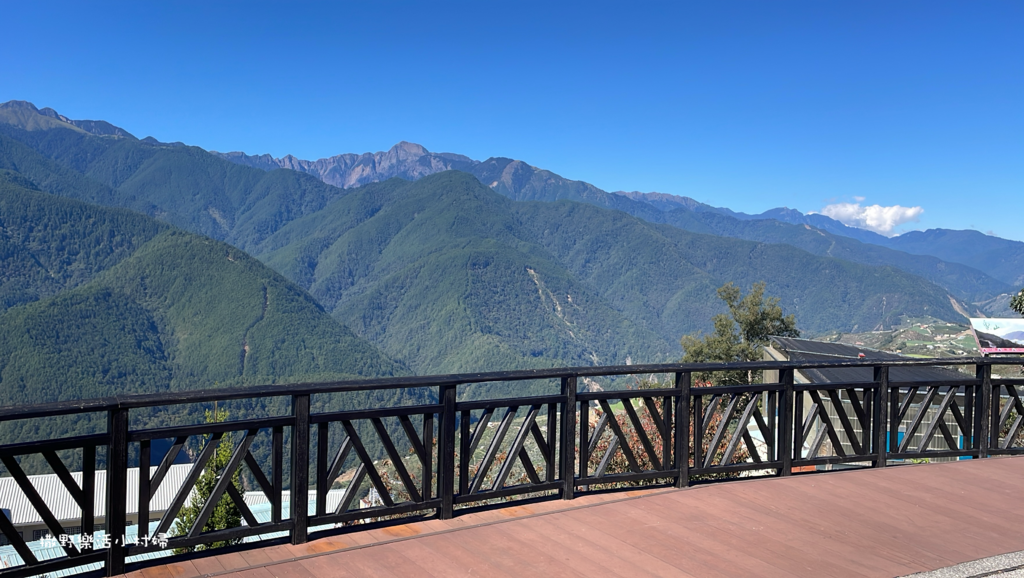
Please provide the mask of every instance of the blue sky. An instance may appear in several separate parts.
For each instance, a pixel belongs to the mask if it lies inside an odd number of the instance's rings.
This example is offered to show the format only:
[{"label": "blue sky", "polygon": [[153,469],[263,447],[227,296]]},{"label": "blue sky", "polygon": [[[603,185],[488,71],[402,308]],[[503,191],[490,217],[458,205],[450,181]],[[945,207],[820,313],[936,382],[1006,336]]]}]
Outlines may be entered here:
[{"label": "blue sky", "polygon": [[[598,3],[236,3],[6,3],[0,46],[0,101],[23,98],[71,117],[108,120],[136,134],[218,150],[318,158],[341,153],[385,150],[401,139],[479,159],[506,155],[609,190],[660,191],[751,213],[785,205],[807,212],[842,203],[849,219],[871,205],[921,208],[917,221],[894,227],[891,232],[920,228],[973,228],[1024,241],[1020,220],[1024,199],[1024,1],[951,2],[909,1]],[[874,211],[906,217],[914,211]]]}]

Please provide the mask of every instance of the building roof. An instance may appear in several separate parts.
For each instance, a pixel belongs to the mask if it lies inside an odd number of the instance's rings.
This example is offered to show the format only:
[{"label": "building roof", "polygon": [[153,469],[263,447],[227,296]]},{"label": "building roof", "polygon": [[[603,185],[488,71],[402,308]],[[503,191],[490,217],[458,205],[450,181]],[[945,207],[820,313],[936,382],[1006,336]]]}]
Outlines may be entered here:
[{"label": "building roof", "polygon": [[[30,482],[60,522],[78,522],[81,518],[81,510],[55,474],[28,476]],[[43,521],[12,477],[0,477],[0,502],[5,510],[10,511],[13,524],[17,526],[30,525],[42,525]],[[165,511],[191,470],[192,464],[172,465],[151,502],[150,511],[154,514]],[[128,473],[128,494],[126,500],[126,513],[130,515],[138,513],[138,468],[129,468]],[[95,499],[97,517],[102,517],[105,512],[106,486],[106,470],[100,470],[96,472]],[[269,521],[269,500],[261,491],[244,492],[244,501],[254,512],[265,509],[267,519],[260,522]],[[341,501],[345,489],[329,490],[327,497],[327,511],[333,511]],[[309,490],[308,501],[311,515],[315,514],[317,490]],[[282,494],[284,511],[288,510],[290,492],[286,491]],[[73,472],[72,477],[81,486],[82,472]],[[158,469],[152,466],[151,475]]]},{"label": "building roof", "polygon": [[[261,523],[270,521],[270,502],[266,495],[259,491],[249,491],[244,493],[243,498],[245,502],[250,508],[254,515]],[[327,512],[333,512],[341,502],[345,492],[345,488],[329,490],[327,494],[326,506]],[[316,515],[317,490],[309,490],[307,500],[309,515]],[[289,507],[291,492],[286,490],[282,494],[282,505],[283,511],[287,512]],[[266,511],[266,519],[261,519],[259,512]]]},{"label": "building roof", "polygon": [[[269,500],[260,492],[245,492],[244,499],[259,523],[267,523],[271,521],[271,510]],[[39,561],[59,559],[67,555],[61,546],[54,546],[40,540],[27,541],[27,545]],[[0,546],[0,568],[14,568],[24,564],[23,560],[12,545]],[[58,578],[101,569],[103,564],[96,562],[81,567],[47,572],[50,577]],[[171,548],[143,553],[128,558],[127,563],[169,556],[174,553]],[[284,537],[289,534],[285,530],[245,537],[242,541],[248,543]],[[328,511],[332,511],[341,500],[344,494],[344,489],[329,490],[327,498]],[[282,517],[287,520],[290,515],[290,492],[285,491],[282,496]],[[308,497],[308,515],[315,515],[317,491],[311,490]],[[139,525],[131,525],[126,528],[125,535],[129,543],[138,536]],[[335,528],[334,524],[310,527],[309,532],[315,532]],[[158,522],[153,522],[148,525],[148,535],[154,535],[158,526]],[[94,533],[94,539],[102,541],[105,531],[99,530]],[[80,544],[79,536],[72,536],[76,545]],[[242,526],[247,525],[243,519]],[[137,482],[137,469],[135,474]]]},{"label": "building roof", "polygon": [[[771,337],[772,348],[791,361],[826,361],[850,359],[885,360],[910,359],[898,354],[852,345],[785,337]],[[892,366],[890,370],[889,381],[908,382],[946,381],[966,378],[965,374],[952,369],[930,366]],[[820,368],[799,370],[811,383],[857,382],[873,380],[873,369],[868,367],[856,368]]]},{"label": "building roof", "polygon": [[[35,540],[26,541],[26,545],[40,562],[59,559],[66,557],[66,551],[59,545],[53,545],[52,541]],[[83,566],[47,571],[44,577],[55,578],[72,577],[83,573],[101,570],[103,565],[102,561],[81,565]],[[23,559],[12,545],[0,546],[0,569],[10,569],[24,565]],[[152,551],[134,555],[127,558],[128,563],[170,556],[174,553],[172,549]],[[128,543],[132,543],[138,536],[139,525],[131,525],[126,527],[124,535]],[[103,529],[93,532],[93,540],[97,543],[101,543],[106,533]],[[153,535],[157,527],[157,521],[148,526],[148,535]],[[79,535],[72,535],[72,541],[77,546],[81,547],[81,540]]]},{"label": "building roof", "polygon": [[[56,474],[28,475],[30,482],[56,518],[62,523],[66,521],[73,522],[81,519],[81,509],[59,479]],[[16,482],[13,477],[0,477],[0,504],[11,513],[11,520],[15,526],[43,524],[42,519]],[[167,509],[192,468],[192,464],[179,464],[171,466],[150,504],[151,512],[160,512]],[[129,468],[125,509],[127,514],[138,514],[138,496],[139,474],[138,468]],[[106,470],[97,470],[95,474],[94,502],[96,515],[101,518],[106,512]],[[73,472],[71,475],[81,488],[82,472]],[[151,475],[156,472],[157,467],[151,467]]]}]

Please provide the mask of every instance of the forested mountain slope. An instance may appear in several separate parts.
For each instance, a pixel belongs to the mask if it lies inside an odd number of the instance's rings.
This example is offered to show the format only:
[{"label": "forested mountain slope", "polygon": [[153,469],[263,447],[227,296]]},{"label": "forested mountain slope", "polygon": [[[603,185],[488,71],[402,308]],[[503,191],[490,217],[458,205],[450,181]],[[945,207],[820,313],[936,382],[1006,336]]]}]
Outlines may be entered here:
[{"label": "forested mountain slope", "polygon": [[129,211],[95,206],[25,188],[32,183],[22,176],[6,173],[0,183],[0,251],[4,266],[0,273],[0,293],[5,297],[6,311],[0,315],[0,405],[98,397],[124,392],[146,392],[356,376],[390,375],[403,370],[375,348],[329,316],[307,293],[245,253],[229,245],[179,230]]},{"label": "forested mountain slope", "polygon": [[535,239],[584,280],[596,286],[617,307],[648,310],[648,323],[665,334],[677,335],[705,329],[708,318],[724,310],[715,290],[730,280],[745,288],[760,280],[766,281],[769,294],[779,296],[786,312],[796,314],[801,329],[812,334],[828,331],[827,327],[881,328],[897,323],[900,315],[914,315],[933,310],[942,319],[963,320],[943,288],[892,267],[868,266],[841,259],[816,256],[786,244],[757,243],[743,240],[691,233],[671,226],[649,223],[643,220],[618,218],[616,212],[573,202],[517,204],[517,213]]},{"label": "forested mountain slope", "polygon": [[912,231],[888,240],[888,247],[914,254],[935,255],[950,262],[965,263],[989,272],[996,278],[1011,285],[1015,289],[1024,284],[1024,243],[987,235],[978,231],[964,230],[931,229],[924,231]]},{"label": "forested mountain slope", "polygon": [[0,169],[0,312],[17,305],[34,301],[86,283],[102,271],[116,265],[169,226],[135,212],[61,200],[37,191],[34,183],[18,173]]},{"label": "forested mountain slope", "polygon": [[[96,136],[65,123],[55,125],[22,121],[27,103],[16,107],[0,104],[0,169],[15,170],[32,180],[41,190],[98,204],[128,208],[149,215],[187,230],[234,244],[244,249],[277,229],[285,222],[321,208],[345,191],[324,183],[310,175],[293,171],[265,171],[235,164],[216,157],[199,148],[142,141],[130,137]],[[54,122],[59,122],[35,112],[35,116]]]},{"label": "forested mountain slope", "polygon": [[258,248],[266,262],[300,283],[347,325],[420,373],[622,363],[629,358],[667,361],[678,353],[674,338],[664,338],[631,322],[573,276],[544,249],[528,239],[510,211],[511,202],[495,194],[464,173],[446,172],[412,183],[397,179],[356,189],[319,212],[292,222]]},{"label": "forested mountain slope", "polygon": [[459,360],[452,368],[469,369],[471,361],[528,364],[560,359],[574,364],[594,356],[598,362],[656,361],[650,352],[679,354],[674,342],[684,333],[707,328],[708,320],[723,307],[714,291],[728,280],[747,285],[763,278],[807,331],[825,331],[832,327],[873,327],[891,324],[901,315],[927,312],[938,317],[960,318],[943,289],[892,268],[870,267],[836,259],[817,257],[792,247],[695,234],[581,203],[514,202],[497,194],[468,175],[450,170],[411,183],[395,179],[354,189],[324,209],[290,223],[254,249],[259,257],[303,286],[346,324],[419,372],[440,368],[443,359]]}]

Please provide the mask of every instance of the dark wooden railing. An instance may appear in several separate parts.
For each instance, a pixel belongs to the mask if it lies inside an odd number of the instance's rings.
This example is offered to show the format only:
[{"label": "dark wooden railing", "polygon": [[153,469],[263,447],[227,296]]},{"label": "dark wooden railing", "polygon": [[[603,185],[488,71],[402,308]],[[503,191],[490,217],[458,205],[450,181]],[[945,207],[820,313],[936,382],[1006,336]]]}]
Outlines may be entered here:
[{"label": "dark wooden railing", "polygon": [[[41,455],[81,510],[81,533],[91,536],[101,515],[111,544],[65,543],[62,556],[41,561],[7,518],[0,513],[0,529],[23,563],[0,569],[1,577],[35,575],[73,567],[110,575],[179,558],[287,542],[298,544],[315,537],[431,516],[447,519],[474,508],[497,507],[507,499],[572,499],[579,493],[645,483],[685,486],[748,474],[787,476],[824,465],[857,464],[868,467],[929,458],[974,458],[1023,453],[1021,379],[992,379],[992,365],[1024,365],[1024,358],[964,358],[923,360],[783,362],[596,367],[384,379],[141,395],[0,409],[0,422],[105,413],[108,428],[101,434],[0,445],[0,460],[54,537],[67,533],[43,496],[38,495],[20,464],[22,456]],[[138,463],[138,533],[148,532],[152,500],[184,447],[192,447],[192,469],[159,520],[154,535],[168,533],[221,441],[231,439],[234,447],[194,525],[163,544],[124,543],[130,465]],[[202,403],[290,396],[290,414],[158,429],[130,429],[131,412],[192,407]],[[321,395],[431,387],[435,403],[318,413],[311,411],[311,398]],[[481,400],[459,398],[481,384],[550,380],[553,394]],[[779,375],[775,383],[721,386],[692,383],[691,375],[721,370],[764,371]],[[805,368],[873,368],[873,380],[841,383],[795,383],[795,373]],[[890,381],[892,367],[975,366],[975,375],[950,372],[948,381]],[[580,384],[595,377],[669,375],[660,387],[603,391]],[[265,494],[271,512],[260,521],[231,480],[235,471],[245,471],[250,487]],[[244,522],[236,528],[202,531],[221,499],[234,501]],[[132,562],[131,557],[218,542],[235,543],[228,547]],[[97,469],[106,469],[106,512],[97,512],[93,486]],[[57,453],[80,452],[83,476],[80,485]],[[332,486],[343,473],[348,482],[330,508]],[[151,460],[154,440],[169,447],[157,465]],[[258,536],[265,538],[240,545],[237,541]],[[309,490],[314,491],[315,507],[309,509]],[[368,435],[379,441],[368,449]]]}]

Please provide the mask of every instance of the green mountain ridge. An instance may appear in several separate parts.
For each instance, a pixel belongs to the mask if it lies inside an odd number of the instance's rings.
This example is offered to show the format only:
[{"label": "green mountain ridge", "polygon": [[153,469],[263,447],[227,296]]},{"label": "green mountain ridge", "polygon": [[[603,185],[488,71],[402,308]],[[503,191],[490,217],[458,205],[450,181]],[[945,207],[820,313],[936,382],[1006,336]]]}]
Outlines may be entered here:
[{"label": "green mountain ridge", "polygon": [[[919,250],[916,254],[856,240],[850,237],[775,219],[764,219],[698,204],[650,202],[647,195],[609,193],[582,181],[574,181],[510,158],[492,158],[482,162],[446,153],[431,153],[419,145],[400,143],[386,153],[371,155],[343,155],[311,163],[290,157],[274,159],[231,153],[209,153],[199,148],[136,140],[132,137],[98,136],[37,112],[31,104],[0,105],[0,132],[30,146],[44,157],[78,171],[93,184],[63,188],[81,192],[98,186],[106,191],[72,195],[91,202],[131,208],[187,229],[251,250],[288,221],[314,212],[347,193],[323,181],[346,186],[394,175],[413,180],[449,167],[470,172],[486,185],[513,200],[571,200],[619,210],[653,223],[667,223],[685,230],[759,242],[788,244],[820,256],[834,256],[864,264],[896,267],[944,287],[966,307],[978,302],[971,314],[984,314],[979,305],[1014,289],[1007,281],[1014,275],[1024,275],[1024,259],[1003,259],[1000,265],[987,258],[976,261],[998,273],[1000,281],[971,267],[975,262],[937,258]],[[298,170],[269,170],[278,165]],[[51,186],[42,188],[63,195]]]},{"label": "green mountain ridge", "polygon": [[[669,225],[653,224],[640,219],[618,219],[615,212],[592,206],[563,201],[556,203],[525,203],[518,208],[523,223],[530,223],[534,238],[583,280],[598,288],[615,307],[634,308],[638,316],[649,310],[657,314],[644,317],[646,326],[661,327],[661,334],[678,335],[706,329],[706,320],[724,309],[716,295],[717,288],[730,280],[746,288],[761,280],[766,281],[769,293],[780,297],[785,311],[795,313],[802,329],[814,334],[832,327],[878,327],[893,323],[895,311],[933,310],[941,317],[960,319],[945,290],[895,268],[867,266],[842,259],[818,257],[786,244],[758,243],[737,239],[691,233]],[[586,227],[574,226],[567,223],[587,223]]]},{"label": "green mountain ridge", "polygon": [[330,317],[307,293],[243,252],[227,244],[181,231],[128,210],[105,208],[26,189],[24,180],[5,173],[0,184],[0,250],[5,259],[0,289],[8,309],[0,315],[0,405],[99,397],[116,392],[152,393],[162,391],[346,377],[392,375],[405,370]]},{"label": "green mountain ridge", "polygon": [[994,277],[1012,285],[1014,290],[1024,284],[1024,243],[1000,238],[970,230],[929,229],[925,231],[912,231],[887,240],[891,248],[914,254],[936,255],[950,262],[969,264],[991,272]]},{"label": "green mountain ridge", "polygon": [[106,206],[128,208],[196,233],[229,242],[245,249],[275,231],[285,222],[321,208],[345,192],[309,175],[292,171],[264,171],[231,163],[218,158],[197,147],[177,146],[113,136],[96,136],[68,125],[27,130],[22,128],[26,123],[12,124],[8,109],[0,109],[0,168],[17,171],[34,182],[40,190]]},{"label": "green mountain ridge", "polygon": [[134,212],[123,209],[113,209],[71,200],[57,201],[50,195],[39,192],[34,183],[20,174],[0,169],[0,261],[3,273],[0,277],[0,312],[14,306],[53,296],[63,290],[79,286],[93,279],[98,273],[115,265],[169,226]]},{"label": "green mountain ridge", "polygon": [[[849,226],[821,214],[813,213],[804,214],[794,209],[783,208],[773,209],[757,215],[750,215],[705,205],[684,197],[675,197],[667,203],[661,199],[672,196],[653,193],[619,193],[631,198],[642,200],[664,211],[671,211],[682,206],[698,213],[715,213],[743,221],[774,221],[811,227],[831,234],[838,239],[856,239],[863,244],[846,243],[849,248],[865,249],[879,256],[878,246],[900,253],[933,257],[932,263],[960,272],[977,275],[978,270],[1010,287],[1006,290],[1013,292],[1024,283],[1024,243],[1001,238],[974,230],[929,229],[922,231],[911,231],[889,237],[870,231]],[[979,286],[990,285],[989,279],[978,279]],[[905,260],[905,255],[902,260],[910,267],[921,266]],[[906,271],[918,272],[901,265]],[[881,255],[892,255],[882,251]]]},{"label": "green mountain ridge", "polygon": [[861,242],[851,238],[828,233],[806,225],[792,225],[770,219],[741,220],[714,212],[701,212],[675,209],[665,213],[662,221],[685,230],[760,242],[791,245],[819,256],[834,257],[866,265],[894,267],[906,272],[919,276],[945,288],[966,305],[980,302],[1013,290],[1012,286],[992,278],[964,264],[946,261],[927,254],[914,255],[880,246]]},{"label": "green mountain ridge", "polygon": [[465,174],[449,171],[412,183],[396,179],[355,189],[320,212],[289,223],[256,251],[265,261],[305,287],[341,321],[420,373],[622,363],[629,356],[667,360],[677,354],[674,339],[666,340],[631,323],[575,279],[541,247],[524,238],[509,209],[511,202],[493,193]]},{"label": "green mountain ridge", "polygon": [[[518,367],[542,365],[552,356],[567,362],[652,362],[679,356],[678,335],[707,328],[707,320],[723,308],[714,291],[730,279],[746,286],[763,278],[807,330],[820,333],[834,327],[875,327],[896,320],[900,311],[919,311],[955,319],[960,318],[944,290],[900,271],[814,256],[793,247],[695,234],[590,205],[571,202],[516,202],[499,195],[469,175],[450,170],[411,183],[395,179],[354,189],[322,210],[290,223],[253,250],[263,260],[303,286],[342,321],[417,371],[486,368],[490,354],[502,368],[508,357],[493,341],[498,338],[519,355]],[[462,365],[462,347],[477,340],[488,354],[478,352],[478,367]],[[592,355],[558,349],[584,336]],[[461,361],[453,367],[436,364],[447,356]],[[586,327],[589,318],[603,320],[578,334],[573,327]],[[617,332],[628,332],[629,338],[620,342],[610,337]],[[531,351],[559,352],[531,360]],[[634,346],[640,342],[661,346],[652,350]],[[815,279],[828,279],[829,290],[823,288]],[[547,327],[550,337],[533,329]],[[600,326],[618,328],[610,333]]]},{"label": "green mountain ridge", "polygon": [[945,262],[924,250],[910,253],[861,241],[801,224],[792,224],[773,219],[738,218],[727,211],[706,206],[689,206],[684,203],[675,208],[662,207],[621,194],[608,193],[582,181],[574,181],[511,159],[489,159],[473,167],[472,172],[483,183],[511,199],[545,201],[570,200],[619,210],[653,223],[665,223],[687,231],[764,243],[787,244],[819,256],[834,257],[867,265],[890,266],[924,278],[945,288],[957,298],[968,303],[980,302],[1013,290],[1011,286],[961,262]]},{"label": "green mountain ridge", "polygon": [[[992,253],[973,255],[968,259],[953,257],[954,252],[926,245],[917,250],[906,250],[900,241],[908,234],[890,240],[874,233],[848,227],[823,215],[804,215],[792,210],[776,209],[757,215],[749,215],[703,204],[688,198],[655,193],[606,192],[586,182],[568,179],[518,160],[498,157],[477,161],[449,153],[431,153],[421,146],[402,142],[385,153],[339,156],[317,161],[303,161],[290,156],[275,160],[268,155],[251,156],[240,153],[213,153],[232,162],[271,171],[282,167],[304,171],[332,184],[347,187],[369,184],[393,176],[414,180],[436,172],[453,169],[469,172],[495,191],[514,200],[550,202],[568,200],[619,210],[653,223],[666,223],[690,231],[766,243],[785,243],[820,256],[837,257],[868,265],[891,266],[922,277],[945,288],[967,305],[975,302],[977,315],[982,303],[1013,290],[1024,280],[1024,244],[1009,256]],[[971,244],[958,236],[956,246],[962,248]],[[371,159],[379,165],[366,166]]]}]

